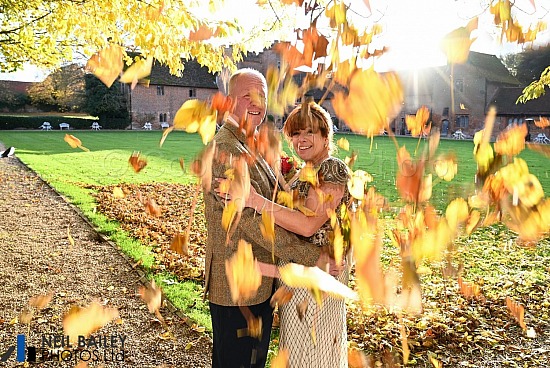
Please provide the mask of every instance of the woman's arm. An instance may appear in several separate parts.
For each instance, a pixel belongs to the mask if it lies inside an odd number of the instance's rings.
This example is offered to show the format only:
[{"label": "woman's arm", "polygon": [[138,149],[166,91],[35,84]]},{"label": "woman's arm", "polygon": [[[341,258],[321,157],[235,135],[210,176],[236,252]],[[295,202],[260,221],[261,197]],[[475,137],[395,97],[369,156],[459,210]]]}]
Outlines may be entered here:
[{"label": "woman's arm", "polygon": [[323,183],[316,189],[310,188],[304,205],[316,215],[308,216],[298,210],[291,209],[273,202],[262,196],[253,190],[251,192],[245,205],[254,209],[258,212],[269,211],[274,217],[275,223],[289,231],[307,237],[313,235],[328,219],[327,209],[336,209],[346,191],[344,185],[329,183]]}]

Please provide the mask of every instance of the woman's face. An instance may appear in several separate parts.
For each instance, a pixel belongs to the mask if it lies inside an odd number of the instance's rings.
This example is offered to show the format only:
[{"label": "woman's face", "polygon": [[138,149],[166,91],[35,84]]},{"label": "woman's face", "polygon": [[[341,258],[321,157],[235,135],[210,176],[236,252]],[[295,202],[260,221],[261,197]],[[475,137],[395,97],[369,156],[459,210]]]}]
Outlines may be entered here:
[{"label": "woman's face", "polygon": [[233,112],[238,119],[246,119],[251,126],[255,128],[261,124],[266,114],[266,92],[267,88],[261,79],[253,75],[244,74],[240,76],[231,94],[235,99],[235,106]]},{"label": "woman's face", "polygon": [[294,132],[291,137],[294,150],[301,159],[307,162],[311,162],[315,166],[329,156],[328,149],[328,142],[327,138],[323,137],[320,131],[313,133],[310,127]]}]

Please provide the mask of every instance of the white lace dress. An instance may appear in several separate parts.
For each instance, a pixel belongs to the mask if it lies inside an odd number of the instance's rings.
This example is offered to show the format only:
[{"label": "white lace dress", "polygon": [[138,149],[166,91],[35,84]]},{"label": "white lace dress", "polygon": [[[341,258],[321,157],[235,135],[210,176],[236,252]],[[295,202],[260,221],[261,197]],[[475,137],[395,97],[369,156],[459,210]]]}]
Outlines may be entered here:
[{"label": "white lace dress", "polygon": [[[289,288],[294,292],[291,300],[279,308],[280,320],[280,349],[285,348],[289,350],[289,368],[337,368],[348,367],[347,356],[347,337],[345,301],[328,296],[324,296],[322,306],[317,304],[307,289]],[[336,184],[345,185],[346,190],[341,202],[346,202],[350,199],[346,184],[349,177],[349,171],[344,162],[336,158],[329,157],[319,165],[319,180]],[[313,236],[306,239],[320,246],[330,246],[330,234],[332,230],[329,219]],[[291,187],[298,190],[300,196],[307,196],[310,184],[306,182],[295,182]],[[347,285],[349,274],[349,262],[346,262],[346,269],[339,275],[338,280]],[[307,306],[302,316],[300,310],[306,302]]]}]

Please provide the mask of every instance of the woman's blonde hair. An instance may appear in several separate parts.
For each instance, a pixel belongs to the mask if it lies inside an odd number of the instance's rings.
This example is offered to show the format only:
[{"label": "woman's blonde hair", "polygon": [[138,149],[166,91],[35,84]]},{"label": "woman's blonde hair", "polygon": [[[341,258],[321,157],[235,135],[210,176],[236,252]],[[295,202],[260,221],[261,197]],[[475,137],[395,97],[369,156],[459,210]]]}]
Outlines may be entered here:
[{"label": "woman's blonde hair", "polygon": [[320,132],[323,137],[328,139],[328,150],[330,154],[334,151],[333,136],[333,127],[332,120],[328,112],[320,105],[314,102],[303,102],[297,106],[291,111],[286,120],[283,127],[283,132],[288,141],[295,132],[309,128],[315,133]]}]

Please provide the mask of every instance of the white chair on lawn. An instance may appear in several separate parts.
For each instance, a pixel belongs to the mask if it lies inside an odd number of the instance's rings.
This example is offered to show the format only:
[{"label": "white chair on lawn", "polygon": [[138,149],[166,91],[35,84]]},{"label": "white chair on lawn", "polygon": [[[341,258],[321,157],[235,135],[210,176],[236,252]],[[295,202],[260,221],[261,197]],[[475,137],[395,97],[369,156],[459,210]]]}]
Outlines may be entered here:
[{"label": "white chair on lawn", "polygon": [[150,122],[146,122],[142,128],[145,130],[152,130],[152,124]]},{"label": "white chair on lawn", "polygon": [[67,123],[60,123],[59,126],[60,130],[63,130],[64,128],[68,130],[70,129],[70,125]]},{"label": "white chair on lawn", "polygon": [[455,139],[462,140],[466,139],[466,137],[463,133],[461,129],[459,129],[453,133],[452,136]]},{"label": "white chair on lawn", "polygon": [[48,122],[43,122],[43,123],[39,128],[43,130],[52,130],[51,124]]},{"label": "white chair on lawn", "polygon": [[162,129],[170,128],[169,127],[170,125],[166,122],[162,122],[160,125]]},{"label": "white chair on lawn", "polygon": [[539,133],[535,139],[533,140],[535,143],[550,144],[550,139],[543,133]]},{"label": "white chair on lawn", "polygon": [[94,130],[99,130],[103,127],[98,124],[100,123],[94,122],[93,122],[91,126],[91,129]]}]

